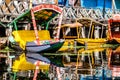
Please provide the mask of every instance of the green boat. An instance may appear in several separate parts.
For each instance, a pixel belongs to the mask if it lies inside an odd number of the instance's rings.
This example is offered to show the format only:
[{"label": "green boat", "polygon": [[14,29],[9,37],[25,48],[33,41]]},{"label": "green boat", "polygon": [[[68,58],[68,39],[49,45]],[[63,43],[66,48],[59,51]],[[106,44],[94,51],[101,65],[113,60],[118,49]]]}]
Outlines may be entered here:
[{"label": "green boat", "polygon": [[[13,48],[20,50],[24,50],[25,51],[42,53],[47,52],[55,52],[63,45],[64,41],[64,40],[58,38],[52,39],[51,39],[49,30],[48,29],[48,25],[51,20],[59,14],[59,16],[62,12],[62,8],[59,7],[55,5],[51,4],[42,4],[38,5],[34,7],[29,10],[26,11],[26,12],[19,16],[15,19],[8,25],[12,30],[12,34],[9,38],[9,39],[11,43]],[[19,24],[21,23],[19,22],[23,22],[26,24],[27,28],[28,28],[28,25],[30,29],[20,29],[21,28]],[[44,26],[45,29],[44,29],[40,26]],[[59,34],[59,29],[58,32],[57,37]],[[42,28],[40,29],[38,31],[38,28]],[[21,27],[23,28],[23,26]]]}]

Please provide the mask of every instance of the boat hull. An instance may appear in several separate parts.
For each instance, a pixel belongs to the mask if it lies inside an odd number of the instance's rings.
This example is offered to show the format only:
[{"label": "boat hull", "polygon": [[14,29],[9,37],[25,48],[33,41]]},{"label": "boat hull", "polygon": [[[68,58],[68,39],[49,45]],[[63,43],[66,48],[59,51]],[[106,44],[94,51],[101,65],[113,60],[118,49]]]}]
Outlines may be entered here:
[{"label": "boat hull", "polygon": [[39,45],[35,44],[33,40],[32,42],[27,42],[25,48],[25,50],[24,49],[20,47],[20,44],[16,42],[17,43],[12,44],[14,43],[11,43],[10,47],[17,51],[25,51],[30,52],[41,53],[52,53],[57,51],[63,46],[64,42],[65,41],[61,41],[55,42],[51,44]]},{"label": "boat hull", "polygon": [[113,39],[109,39],[108,42],[110,44],[119,44],[120,42],[120,38],[111,38]]},{"label": "boat hull", "polygon": [[26,49],[24,50],[31,52],[44,53],[50,53],[58,51],[62,46],[64,42],[65,41],[57,41],[59,42],[55,42],[50,44],[40,45],[38,45],[34,42],[27,42],[26,45]]},{"label": "boat hull", "polygon": [[86,38],[84,39],[75,39],[77,42],[83,45],[92,46],[99,46],[105,44],[107,40],[103,38],[104,39],[90,39]]},{"label": "boat hull", "polygon": [[63,46],[57,51],[67,51],[68,49],[73,50],[74,48],[74,40],[65,40]]}]

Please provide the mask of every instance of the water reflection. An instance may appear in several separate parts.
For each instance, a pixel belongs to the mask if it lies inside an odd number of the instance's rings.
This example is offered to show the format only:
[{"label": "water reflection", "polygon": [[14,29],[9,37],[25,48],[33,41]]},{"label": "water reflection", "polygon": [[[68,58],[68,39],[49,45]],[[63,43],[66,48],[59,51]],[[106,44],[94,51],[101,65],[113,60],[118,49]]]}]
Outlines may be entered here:
[{"label": "water reflection", "polygon": [[[13,52],[10,50],[5,50],[2,52],[3,50],[1,50],[0,56],[2,57],[0,59],[0,68],[3,73],[1,73],[1,80],[2,80],[3,76],[7,75],[11,75],[9,76],[5,76],[11,78],[10,76],[12,75],[12,78],[13,80],[18,79],[18,80],[23,79],[28,80],[32,80],[36,74],[35,73],[36,67],[39,66],[39,70],[37,72],[39,75],[38,74],[36,78],[38,79],[38,78],[42,80],[42,79],[45,80],[54,80],[60,78],[62,78],[62,80],[77,80],[96,79],[100,80],[107,79],[111,80],[114,77],[119,77],[120,63],[120,46],[112,47],[111,48],[112,44],[110,47],[102,46],[104,47],[99,46],[95,47],[82,47],[70,49],[67,50],[69,51],[64,51],[53,53],[37,53],[23,52],[19,52],[15,51]],[[39,65],[36,65],[37,61],[40,61]],[[2,55],[4,54],[5,55],[6,53],[6,57],[1,56]],[[2,68],[6,68],[5,70]],[[4,66],[7,65],[7,67]],[[4,74],[5,73],[7,74]]]},{"label": "water reflection", "polygon": [[108,55],[109,59],[108,62],[108,66],[112,72],[112,76],[115,77],[120,77],[120,72],[119,74],[120,68],[120,46],[115,49],[109,49],[109,57]]}]

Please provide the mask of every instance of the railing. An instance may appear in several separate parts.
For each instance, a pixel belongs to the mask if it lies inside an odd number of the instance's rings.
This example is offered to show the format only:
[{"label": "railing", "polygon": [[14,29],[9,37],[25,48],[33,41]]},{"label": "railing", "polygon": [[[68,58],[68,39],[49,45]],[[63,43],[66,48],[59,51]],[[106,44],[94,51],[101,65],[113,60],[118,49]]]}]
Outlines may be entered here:
[{"label": "railing", "polygon": [[5,2],[1,3],[0,6],[0,18],[1,22],[11,22],[11,21],[22,13],[26,11],[27,8],[28,10],[28,6],[27,2],[20,2],[16,1],[12,1],[8,4]]}]

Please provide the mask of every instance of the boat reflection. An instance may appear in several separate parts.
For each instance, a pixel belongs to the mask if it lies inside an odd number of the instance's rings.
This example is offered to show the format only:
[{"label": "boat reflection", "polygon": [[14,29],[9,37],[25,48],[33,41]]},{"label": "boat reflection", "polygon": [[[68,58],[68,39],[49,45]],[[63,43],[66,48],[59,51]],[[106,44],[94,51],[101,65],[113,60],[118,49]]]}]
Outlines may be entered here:
[{"label": "boat reflection", "polygon": [[19,57],[18,55],[18,59],[17,57],[13,63],[12,70],[12,71],[14,74],[14,78],[17,79],[16,75],[20,77],[26,77],[33,78],[37,79],[37,73],[44,72],[49,70],[50,61],[45,57],[44,57],[41,55],[37,53],[33,53],[27,52],[29,53],[22,53]]},{"label": "boat reflection", "polygon": [[[77,76],[73,77],[77,79],[77,80],[81,79],[79,80],[83,79],[80,77],[86,77],[87,80],[87,77],[92,78],[90,79],[97,78],[103,78],[102,75],[103,77],[102,73],[98,75],[97,72],[103,71],[104,69],[105,68],[101,68],[106,64],[107,60],[106,48],[98,47],[89,47],[86,49],[87,48],[82,48],[77,51],[77,53],[72,52],[74,51],[68,52],[63,52],[62,54],[62,52],[58,54],[59,53],[54,54],[50,54],[46,53],[43,55],[48,58],[50,59],[48,60],[52,60],[51,62],[58,66],[58,63],[62,65],[60,66],[59,64],[60,69],[61,69],[65,72],[61,75],[68,75],[66,76],[70,78],[68,79],[73,78],[70,74],[74,75],[73,74]],[[50,68],[50,74],[54,74],[55,77],[55,72],[53,67],[52,70]],[[100,70],[98,69],[99,67],[100,69]],[[96,70],[97,69],[99,70]]]},{"label": "boat reflection", "polygon": [[120,46],[115,49],[109,49],[109,57],[108,55],[109,58],[108,63],[108,67],[111,69],[112,73],[112,77],[116,78],[120,77]]},{"label": "boat reflection", "polygon": [[[115,47],[103,47],[99,46],[94,47],[88,46],[89,47],[78,48],[74,48],[70,50],[61,52],[51,53],[35,53],[27,52],[17,53],[17,51],[15,51],[5,57],[10,58],[9,60],[13,61],[8,63],[9,67],[7,69],[11,68],[10,69],[9,71],[10,73],[8,74],[12,75],[12,79],[21,79],[21,77],[28,78],[28,80],[32,80],[34,78],[39,79],[37,78],[42,79],[41,75],[45,74],[44,75],[44,80],[49,78],[51,80],[57,79],[60,77],[65,80],[67,79],[80,80],[91,80],[89,79],[96,80],[112,80],[112,75],[113,77],[117,77],[119,76],[120,64],[119,65],[120,59],[120,48],[119,46]],[[11,59],[10,57],[14,55],[15,57]],[[33,77],[37,74],[38,73],[37,77]],[[113,46],[112,44],[111,46]]]}]

